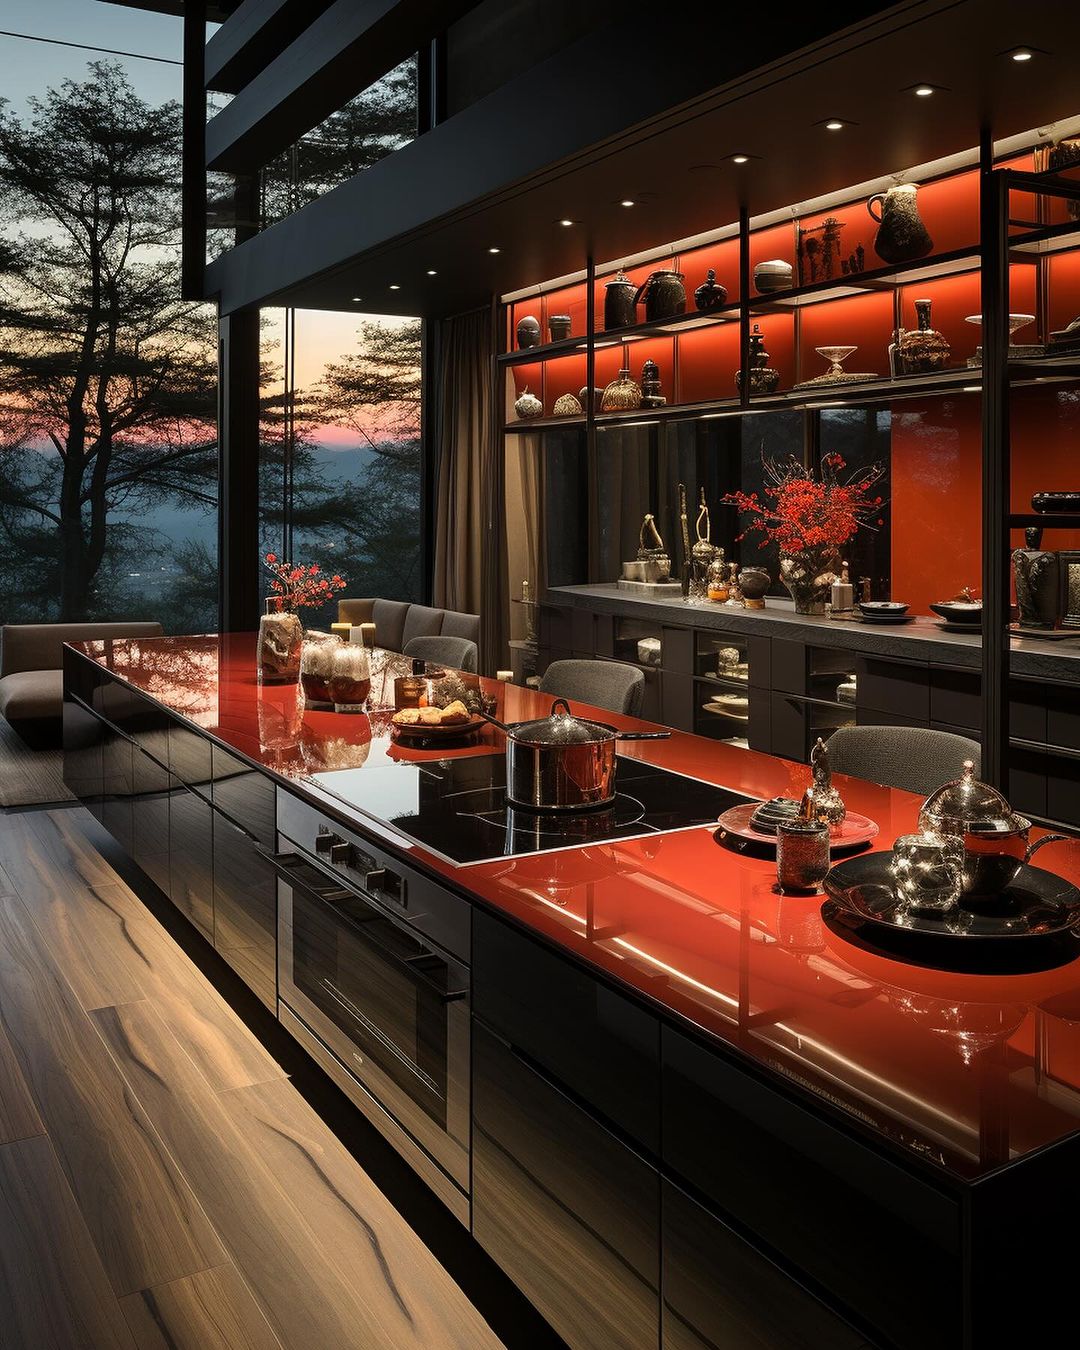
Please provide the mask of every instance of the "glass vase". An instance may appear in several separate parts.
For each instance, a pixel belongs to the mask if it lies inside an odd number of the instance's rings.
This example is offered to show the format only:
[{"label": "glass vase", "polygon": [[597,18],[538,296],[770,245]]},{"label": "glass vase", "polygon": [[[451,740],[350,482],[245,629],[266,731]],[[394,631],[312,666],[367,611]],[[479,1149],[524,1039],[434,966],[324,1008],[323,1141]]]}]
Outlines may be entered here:
[{"label": "glass vase", "polygon": [[257,668],[259,684],[284,684],[297,683],[299,679],[303,633],[300,619],[284,597],[273,596],[266,599],[266,611],[260,619],[257,648]]},{"label": "glass vase", "polygon": [[795,613],[803,615],[823,615],[826,601],[830,598],[832,584],[837,578],[836,568],[837,558],[834,550],[810,550],[795,554],[782,554],[780,561],[780,573],[782,581],[794,600]]}]

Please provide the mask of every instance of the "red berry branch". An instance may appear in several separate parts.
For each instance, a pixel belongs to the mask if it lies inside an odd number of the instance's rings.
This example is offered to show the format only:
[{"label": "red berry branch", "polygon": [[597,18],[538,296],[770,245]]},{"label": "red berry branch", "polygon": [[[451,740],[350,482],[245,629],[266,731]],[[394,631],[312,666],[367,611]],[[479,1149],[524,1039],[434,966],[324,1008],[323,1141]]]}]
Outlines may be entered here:
[{"label": "red berry branch", "polygon": [[338,574],[329,575],[322,573],[317,564],[299,565],[279,560],[276,553],[265,554],[264,563],[274,579],[270,585],[270,590],[281,599],[282,608],[295,608],[321,605],[337,591],[343,590],[347,582]]},{"label": "red berry branch", "polygon": [[740,540],[755,530],[763,535],[761,547],[774,542],[783,553],[792,555],[823,548],[838,548],[853,539],[859,528],[875,529],[883,523],[879,515],[885,504],[881,497],[869,495],[886,471],[880,464],[853,472],[845,478],[841,477],[847,463],[838,453],[825,455],[818,478],[792,455],[786,462],[763,457],[765,483],[762,500],[757,493],[731,492],[721,500],[750,516]]}]

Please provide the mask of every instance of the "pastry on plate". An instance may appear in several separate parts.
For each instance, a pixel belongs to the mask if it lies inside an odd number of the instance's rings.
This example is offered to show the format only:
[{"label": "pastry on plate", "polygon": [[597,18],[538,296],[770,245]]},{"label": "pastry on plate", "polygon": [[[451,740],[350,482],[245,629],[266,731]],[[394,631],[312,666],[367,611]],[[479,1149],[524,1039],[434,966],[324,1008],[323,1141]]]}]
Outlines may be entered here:
[{"label": "pastry on plate", "polygon": [[416,708],[405,708],[395,713],[392,719],[392,723],[399,726],[409,726],[418,724],[420,720],[420,710]]},{"label": "pastry on plate", "polygon": [[469,721],[471,717],[468,709],[462,701],[455,700],[441,710],[441,720],[443,725],[452,725],[465,723]]},{"label": "pastry on plate", "polygon": [[418,720],[420,725],[429,727],[442,725],[443,715],[441,709],[434,707],[426,707],[418,710],[419,714]]}]

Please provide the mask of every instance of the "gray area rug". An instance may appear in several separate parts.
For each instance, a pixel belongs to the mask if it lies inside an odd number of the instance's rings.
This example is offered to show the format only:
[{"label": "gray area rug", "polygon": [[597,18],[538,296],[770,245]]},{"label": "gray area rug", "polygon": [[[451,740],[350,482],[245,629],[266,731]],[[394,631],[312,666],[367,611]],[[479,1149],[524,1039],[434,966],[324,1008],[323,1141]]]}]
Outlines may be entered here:
[{"label": "gray area rug", "polygon": [[75,800],[63,782],[63,755],[60,749],[34,750],[27,745],[4,719],[0,717],[0,806],[7,807],[70,801]]}]

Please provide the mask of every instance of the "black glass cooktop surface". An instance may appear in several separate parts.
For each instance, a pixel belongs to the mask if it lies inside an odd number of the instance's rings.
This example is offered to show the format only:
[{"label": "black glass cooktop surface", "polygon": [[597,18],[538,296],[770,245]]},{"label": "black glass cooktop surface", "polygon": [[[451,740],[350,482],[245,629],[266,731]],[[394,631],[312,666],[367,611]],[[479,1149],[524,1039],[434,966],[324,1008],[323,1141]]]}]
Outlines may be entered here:
[{"label": "black glass cooktop surface", "polygon": [[497,754],[421,762],[395,763],[315,773],[311,780],[344,802],[392,826],[420,844],[459,865],[639,837],[711,823],[728,807],[751,800],[746,796],[633,759],[618,756],[617,795],[611,807],[572,813],[535,813],[507,804],[505,789],[505,755]]}]

